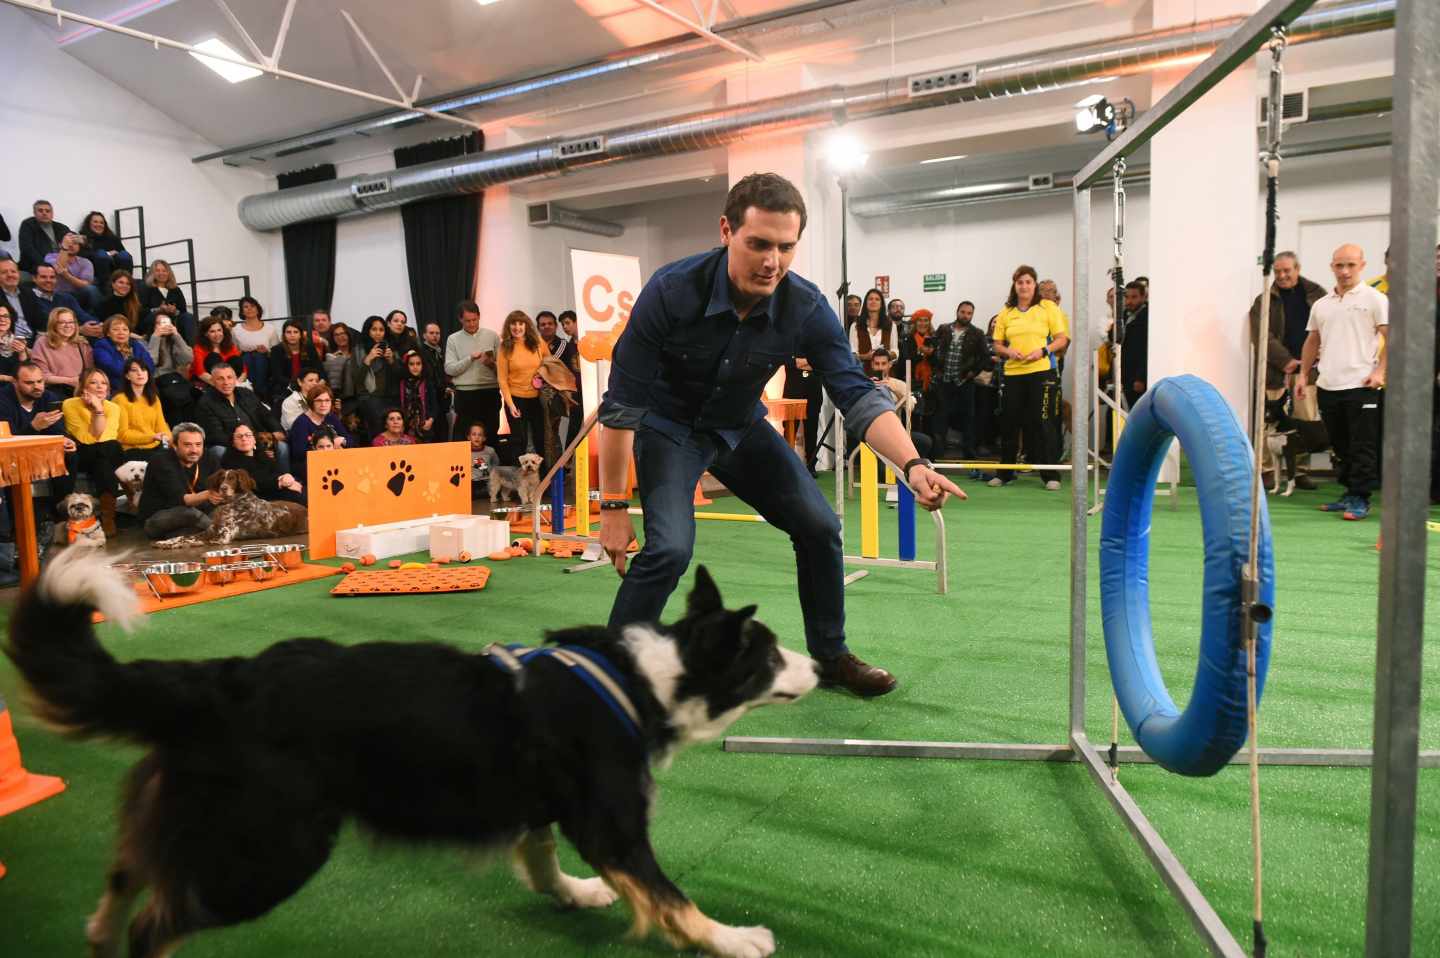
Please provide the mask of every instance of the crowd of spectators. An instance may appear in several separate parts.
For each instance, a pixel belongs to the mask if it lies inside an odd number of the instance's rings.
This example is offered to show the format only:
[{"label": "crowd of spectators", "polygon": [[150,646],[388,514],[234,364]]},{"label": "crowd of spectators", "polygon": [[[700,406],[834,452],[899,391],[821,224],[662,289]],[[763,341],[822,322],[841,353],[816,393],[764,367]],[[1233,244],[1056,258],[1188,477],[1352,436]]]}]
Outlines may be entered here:
[{"label": "crowd of spectators", "polygon": [[305,502],[308,451],[464,440],[471,446],[475,490],[486,490],[489,470],[531,451],[552,462],[561,438],[581,422],[573,382],[553,388],[545,364],[557,360],[578,380],[574,312],[511,312],[499,333],[482,327],[477,303],[458,304],[455,331],[446,338],[441,323],[429,321],[417,332],[402,309],[351,324],[334,321],[327,309],[268,323],[262,303],[249,295],[196,321],[168,263],[153,260],[139,281],[134,260],[99,211],[87,214],[78,233],[54,219],[53,205],[41,199],[19,229],[19,259],[0,251],[0,415],[15,435],[63,435],[69,475],[51,482],[50,499],[59,502],[82,476],[97,496],[102,526],[113,536],[122,488],[115,473],[128,462],[146,462],[146,478],[137,513],[151,538],[202,529],[210,503],[202,490],[211,470],[224,466],[246,468],[262,497]]},{"label": "crowd of spectators", "polygon": [[[1025,264],[1015,269],[1003,308],[980,329],[971,300],[959,302],[952,321],[937,326],[929,309],[909,311],[901,299],[887,301],[879,288],[846,297],[844,322],[854,354],[879,388],[889,389],[923,454],[969,461],[992,459],[999,464],[1057,465],[1065,460],[1068,414],[1062,413],[1060,375],[1072,341],[1058,286]],[[1370,495],[1379,487],[1384,418],[1385,346],[1388,323],[1389,250],[1384,274],[1364,281],[1365,260],[1362,248],[1348,243],[1335,251],[1323,282],[1302,275],[1299,257],[1290,250],[1276,254],[1269,312],[1271,333],[1266,348],[1267,429],[1279,433],[1295,432],[1295,422],[1322,424],[1334,472],[1345,493],[1320,508],[1356,521],[1368,516]],[[1108,318],[1096,326],[1087,348],[1095,350],[1097,387],[1127,409],[1139,401],[1148,387],[1149,280],[1142,275],[1125,284],[1117,318],[1114,286],[1107,288]],[[814,470],[820,385],[803,357],[788,364],[785,395],[810,401],[805,453]],[[1436,439],[1432,444],[1431,501],[1440,504],[1440,341],[1437,337],[1434,400]],[[978,467],[971,475],[1000,487],[1016,480],[1017,472]],[[1296,488],[1319,488],[1309,473],[1308,455],[1299,455]],[[1100,419],[1102,453],[1109,450],[1110,415]],[[1056,471],[1038,471],[1047,490],[1061,488]],[[1435,261],[1437,317],[1440,321],[1440,250]],[[1261,297],[1257,296],[1249,312],[1252,322],[1259,321]]]}]

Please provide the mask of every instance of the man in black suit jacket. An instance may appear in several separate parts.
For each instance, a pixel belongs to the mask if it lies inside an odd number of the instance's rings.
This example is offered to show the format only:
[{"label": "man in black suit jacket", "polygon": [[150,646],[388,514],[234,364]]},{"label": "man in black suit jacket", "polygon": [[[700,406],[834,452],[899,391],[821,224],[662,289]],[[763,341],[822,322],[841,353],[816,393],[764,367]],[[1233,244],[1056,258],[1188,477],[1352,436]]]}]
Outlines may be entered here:
[{"label": "man in black suit jacket", "polygon": [[238,387],[234,369],[222,362],[211,370],[212,381],[195,405],[195,420],[204,431],[211,456],[217,462],[231,444],[234,428],[242,422],[250,426],[258,439],[274,441],[276,450],[276,460],[280,475],[290,472],[290,456],[284,433],[276,416],[255,394],[252,389]]},{"label": "man in black suit jacket", "polygon": [[54,220],[53,207],[49,200],[36,200],[33,206],[34,215],[22,222],[19,229],[20,269],[33,275],[36,266],[44,262],[47,254],[59,252],[61,242],[66,234],[72,231],[64,224]]}]

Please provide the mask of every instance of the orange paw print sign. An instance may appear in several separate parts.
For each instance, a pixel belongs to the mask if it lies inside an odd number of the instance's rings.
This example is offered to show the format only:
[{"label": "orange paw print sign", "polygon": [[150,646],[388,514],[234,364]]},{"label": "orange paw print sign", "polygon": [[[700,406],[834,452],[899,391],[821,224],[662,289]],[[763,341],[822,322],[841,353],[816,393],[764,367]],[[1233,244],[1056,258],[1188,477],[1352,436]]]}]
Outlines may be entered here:
[{"label": "orange paw print sign", "polygon": [[336,556],[336,533],[343,529],[471,511],[470,459],[468,442],[454,442],[393,447],[344,449],[308,453],[306,487],[308,494],[310,553],[313,558]]}]

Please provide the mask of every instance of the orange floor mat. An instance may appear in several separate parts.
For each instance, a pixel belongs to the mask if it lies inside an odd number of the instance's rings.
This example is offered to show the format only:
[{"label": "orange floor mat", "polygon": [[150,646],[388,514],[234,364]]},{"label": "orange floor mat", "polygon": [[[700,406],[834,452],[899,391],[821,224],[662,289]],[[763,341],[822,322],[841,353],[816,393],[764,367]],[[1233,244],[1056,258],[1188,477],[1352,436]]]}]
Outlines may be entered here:
[{"label": "orange floor mat", "polygon": [[340,596],[417,594],[474,591],[485,588],[492,571],[486,566],[466,566],[452,569],[406,569],[350,572],[331,591],[332,595]]},{"label": "orange floor mat", "polygon": [[141,601],[141,609],[146,614],[158,611],[201,603],[319,579],[336,574],[337,567],[304,563],[288,570],[288,574],[273,574],[271,578],[264,581],[238,581],[225,585],[203,585],[194,592],[158,600],[142,579],[133,585]]}]

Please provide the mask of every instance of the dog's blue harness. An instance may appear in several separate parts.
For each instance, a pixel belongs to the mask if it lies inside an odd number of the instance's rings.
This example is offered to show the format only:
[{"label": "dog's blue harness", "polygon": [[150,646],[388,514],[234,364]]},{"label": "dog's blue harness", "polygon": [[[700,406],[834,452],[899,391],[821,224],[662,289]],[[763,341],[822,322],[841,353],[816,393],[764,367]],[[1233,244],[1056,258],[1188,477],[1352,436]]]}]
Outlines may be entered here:
[{"label": "dog's blue harness", "polygon": [[592,650],[576,646],[551,646],[531,648],[516,644],[506,645],[493,642],[481,652],[497,667],[517,677],[528,662],[538,657],[552,658],[564,665],[600,698],[630,735],[638,740],[641,736],[639,714],[627,692],[625,680],[606,658]]}]

